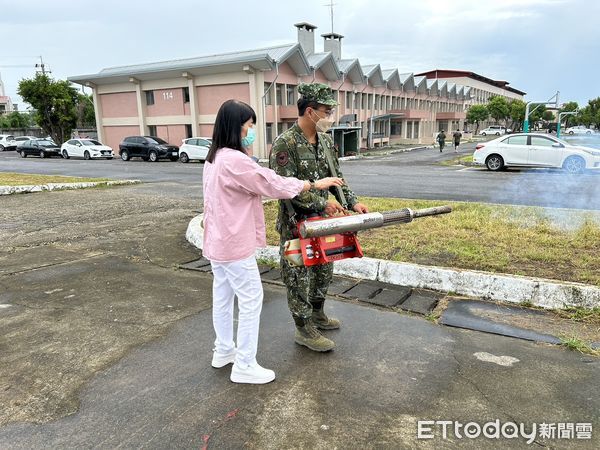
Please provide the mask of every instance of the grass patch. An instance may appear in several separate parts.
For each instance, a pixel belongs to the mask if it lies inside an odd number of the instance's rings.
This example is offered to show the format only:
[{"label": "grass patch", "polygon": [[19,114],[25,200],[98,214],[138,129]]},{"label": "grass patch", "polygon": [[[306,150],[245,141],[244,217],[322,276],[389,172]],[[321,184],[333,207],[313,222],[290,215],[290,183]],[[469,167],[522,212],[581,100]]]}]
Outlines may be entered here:
[{"label": "grass patch", "polygon": [[600,356],[600,350],[595,350],[588,344],[582,340],[574,336],[570,337],[560,337],[561,345],[562,345],[571,350],[578,351],[583,354],[588,354],[596,356]]},{"label": "grass patch", "polygon": [[577,307],[569,307],[559,310],[555,310],[556,314],[562,317],[564,317],[576,322],[581,322],[600,325],[600,307],[589,308]]},{"label": "grass patch", "polygon": [[473,165],[473,155],[471,154],[469,155],[465,155],[440,162],[440,165],[448,166],[461,165]]},{"label": "grass patch", "polygon": [[25,174],[19,173],[2,173],[0,175],[0,186],[39,185],[53,183],[65,183],[88,182],[92,182],[111,181],[107,178],[95,178],[75,177],[52,175]]},{"label": "grass patch", "polygon": [[[411,223],[360,232],[360,241],[366,256],[388,260],[492,272],[513,274],[600,285],[600,225],[586,215],[577,227],[565,227],[556,220],[565,220],[565,211],[560,214],[540,208],[472,203],[361,197],[361,201],[367,204],[371,211],[384,211],[408,207],[417,209],[450,203],[454,213],[442,216],[418,219]],[[267,238],[270,245],[278,245],[279,239],[275,226],[278,204],[271,202],[265,205],[265,214],[267,222]],[[567,214],[570,224],[574,214]]]}]

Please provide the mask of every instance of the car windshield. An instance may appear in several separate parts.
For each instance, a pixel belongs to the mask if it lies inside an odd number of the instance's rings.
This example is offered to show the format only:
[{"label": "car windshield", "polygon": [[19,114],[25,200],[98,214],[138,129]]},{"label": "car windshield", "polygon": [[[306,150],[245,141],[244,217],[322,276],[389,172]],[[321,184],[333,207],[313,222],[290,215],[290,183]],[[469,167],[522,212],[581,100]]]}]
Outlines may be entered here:
[{"label": "car windshield", "polygon": [[146,137],[147,141],[150,143],[159,144],[163,145],[167,144],[167,142],[157,137]]},{"label": "car windshield", "polygon": [[52,147],[56,146],[52,141],[46,140],[37,140],[37,142],[39,146],[48,147]]},{"label": "car windshield", "polygon": [[95,140],[81,140],[82,143],[87,146],[100,146],[103,145],[99,142]]}]

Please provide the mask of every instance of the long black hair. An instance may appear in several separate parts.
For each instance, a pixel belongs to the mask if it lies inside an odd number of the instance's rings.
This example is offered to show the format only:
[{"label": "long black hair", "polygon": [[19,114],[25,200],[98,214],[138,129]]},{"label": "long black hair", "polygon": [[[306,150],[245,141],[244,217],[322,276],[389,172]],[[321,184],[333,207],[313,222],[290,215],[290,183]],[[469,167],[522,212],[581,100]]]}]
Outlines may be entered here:
[{"label": "long black hair", "polygon": [[242,129],[242,125],[252,118],[252,123],[256,123],[256,112],[247,104],[240,101],[231,99],[223,103],[218,112],[216,117],[212,139],[212,143],[205,161],[213,163],[218,149],[226,147],[246,153],[246,151],[242,145],[242,140],[241,135]]}]

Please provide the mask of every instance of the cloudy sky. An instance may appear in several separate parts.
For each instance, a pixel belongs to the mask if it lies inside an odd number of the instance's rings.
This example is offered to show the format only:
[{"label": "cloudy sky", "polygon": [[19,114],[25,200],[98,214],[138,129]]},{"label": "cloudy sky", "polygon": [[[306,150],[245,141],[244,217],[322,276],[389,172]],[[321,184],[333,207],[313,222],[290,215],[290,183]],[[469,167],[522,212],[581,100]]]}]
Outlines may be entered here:
[{"label": "cloudy sky", "polygon": [[[599,69],[600,37],[600,2],[585,0],[334,0],[334,31],[344,35],[342,54],[343,58],[358,57],[363,64],[379,63],[384,68],[397,68],[402,72],[418,72],[437,68],[470,70],[491,78],[509,81],[512,87],[528,92],[527,99],[533,101],[547,100],[559,89],[561,101],[575,100],[582,104],[600,95]],[[94,73],[106,67],[197,56],[293,42],[297,39],[294,23],[305,21],[317,26],[317,52],[322,49],[320,34],[331,31],[329,0],[308,0],[288,2],[283,0],[240,1],[142,0],[0,0],[0,73],[7,93],[18,103],[17,86],[20,79],[33,77],[40,54],[55,78]]]}]

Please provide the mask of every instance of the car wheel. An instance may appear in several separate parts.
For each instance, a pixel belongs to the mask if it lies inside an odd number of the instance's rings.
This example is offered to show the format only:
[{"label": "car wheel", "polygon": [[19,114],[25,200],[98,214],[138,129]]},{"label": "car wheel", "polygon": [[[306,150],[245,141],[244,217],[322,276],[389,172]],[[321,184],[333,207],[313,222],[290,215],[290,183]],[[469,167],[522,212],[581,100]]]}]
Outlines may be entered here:
[{"label": "car wheel", "polygon": [[496,136],[500,136],[500,133],[498,132],[495,133]]},{"label": "car wheel", "polygon": [[591,134],[591,131],[587,131],[586,134]]},{"label": "car wheel", "polygon": [[157,152],[152,150],[152,151],[149,152],[148,156],[148,160],[151,162],[157,162],[158,160],[158,156]]},{"label": "car wheel", "polygon": [[85,160],[89,160],[90,159],[90,155],[89,151],[86,150],[84,153],[84,158]]},{"label": "car wheel", "polygon": [[130,158],[130,156],[127,150],[122,150],[120,154],[122,160],[124,161],[128,161]]},{"label": "car wheel", "polygon": [[20,151],[20,155],[22,158],[26,158],[27,156],[26,152],[23,150]]},{"label": "car wheel", "polygon": [[482,136],[486,136],[487,134],[484,132],[481,133]]},{"label": "car wheel", "polygon": [[570,130],[569,135],[573,135],[574,133],[575,132],[571,131]]},{"label": "car wheel", "polygon": [[582,173],[585,168],[585,161],[583,158],[576,156],[571,156],[564,161],[563,168],[569,173],[574,174],[578,174]]},{"label": "car wheel", "polygon": [[63,150],[62,153],[62,157],[65,159],[69,159],[70,157],[67,151],[68,150]]},{"label": "car wheel", "polygon": [[44,151],[40,151],[40,158],[46,158],[46,153]]},{"label": "car wheel", "polygon": [[1,143],[0,146],[0,152],[5,150],[5,148]]},{"label": "car wheel", "polygon": [[187,153],[184,152],[180,154],[179,157],[180,162],[184,163],[188,163],[189,162],[189,158],[187,154]]},{"label": "car wheel", "polygon": [[495,154],[489,156],[486,160],[486,167],[491,171],[497,171],[501,170],[504,166],[504,162],[503,158],[499,155]]}]

